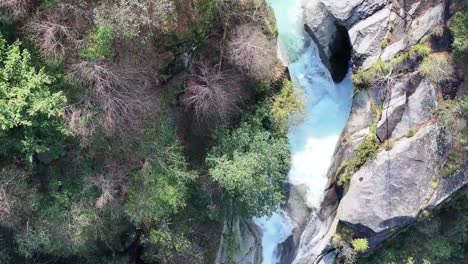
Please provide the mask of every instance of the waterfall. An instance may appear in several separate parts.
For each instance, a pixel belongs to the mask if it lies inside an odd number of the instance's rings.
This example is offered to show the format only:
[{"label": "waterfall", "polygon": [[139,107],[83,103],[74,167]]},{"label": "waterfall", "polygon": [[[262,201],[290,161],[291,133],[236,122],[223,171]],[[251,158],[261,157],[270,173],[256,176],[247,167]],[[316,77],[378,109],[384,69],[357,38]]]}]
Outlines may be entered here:
[{"label": "waterfall", "polygon": [[[291,153],[291,168],[288,175],[288,180],[291,185],[300,185],[305,186],[306,192],[305,199],[308,207],[317,211],[323,198],[324,190],[327,180],[326,174],[332,158],[334,150],[340,134],[345,125],[350,112],[353,87],[349,74],[339,85],[334,83],[327,68],[322,64],[317,46],[304,32],[303,19],[302,0],[266,0],[272,8],[276,16],[278,32],[278,44],[280,57],[289,68],[290,75],[296,89],[301,89],[305,97],[305,104],[306,112],[304,120],[301,124],[289,128],[288,137]],[[255,223],[263,230],[262,245],[263,264],[278,264],[281,257],[277,251],[278,245],[286,240],[292,233],[294,226],[286,212],[279,208],[271,218],[255,218]],[[311,247],[310,242],[307,248]]]}]

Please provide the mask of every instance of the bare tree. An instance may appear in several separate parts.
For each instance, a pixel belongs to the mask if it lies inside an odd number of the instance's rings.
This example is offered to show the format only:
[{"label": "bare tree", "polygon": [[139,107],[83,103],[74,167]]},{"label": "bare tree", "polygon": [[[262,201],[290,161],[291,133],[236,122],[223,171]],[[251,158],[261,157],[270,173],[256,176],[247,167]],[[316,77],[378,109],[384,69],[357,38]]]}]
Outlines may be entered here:
[{"label": "bare tree", "polygon": [[33,39],[36,43],[43,54],[50,57],[58,59],[69,57],[71,52],[75,50],[81,43],[80,38],[83,32],[92,25],[91,15],[88,11],[77,5],[62,3],[56,7],[48,11],[39,13],[26,27],[26,30],[31,34]]},{"label": "bare tree", "polygon": [[263,33],[256,26],[246,24],[236,27],[232,33],[228,46],[229,53],[228,56],[229,61],[248,73],[256,77],[264,79],[270,79],[273,74],[274,65],[276,60],[273,45]]},{"label": "bare tree", "polygon": [[20,18],[26,16],[29,11],[33,8],[34,1],[28,0],[1,0],[0,3],[0,9],[4,9],[9,11],[14,18]]},{"label": "bare tree", "polygon": [[96,176],[89,179],[88,183],[99,188],[101,190],[101,194],[96,200],[95,205],[97,208],[101,208],[105,207],[108,203],[112,202],[117,196],[124,196],[128,192],[129,184],[130,186],[129,175],[132,168],[126,164],[125,165],[121,165],[113,163],[105,166],[104,171],[100,174]]},{"label": "bare tree", "polygon": [[152,113],[151,98],[147,88],[144,76],[135,71],[113,67],[103,62],[94,62],[94,63],[83,61],[72,66],[72,71],[71,76],[76,82],[85,86],[88,90],[80,103],[70,107],[67,115],[72,131],[84,137],[92,135],[95,130],[100,129],[108,135],[117,136],[123,139],[135,137],[140,130],[144,118]]},{"label": "bare tree", "polygon": [[212,125],[226,123],[231,116],[237,113],[242,99],[239,81],[234,74],[227,74],[219,71],[217,67],[209,67],[203,64],[198,64],[192,72],[187,81],[187,87],[186,92],[182,99],[182,103],[186,108],[186,110],[193,110],[196,118],[200,123]]},{"label": "bare tree", "polygon": [[28,178],[31,172],[27,171],[21,170],[13,166],[7,166],[0,169],[0,224],[5,226],[14,227],[24,223],[28,216],[32,214],[34,197],[36,190],[28,186]]}]

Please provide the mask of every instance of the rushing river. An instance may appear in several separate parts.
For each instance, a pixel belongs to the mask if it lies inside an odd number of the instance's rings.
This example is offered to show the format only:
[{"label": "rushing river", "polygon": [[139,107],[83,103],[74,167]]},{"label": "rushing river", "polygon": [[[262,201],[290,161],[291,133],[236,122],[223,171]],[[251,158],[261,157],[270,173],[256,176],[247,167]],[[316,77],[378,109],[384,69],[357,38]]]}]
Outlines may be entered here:
[{"label": "rushing river", "polygon": [[[306,113],[304,121],[300,124],[289,129],[288,137],[291,153],[291,168],[287,178],[291,185],[302,185],[306,187],[306,201],[308,207],[318,209],[323,196],[325,186],[327,182],[326,174],[337,142],[340,134],[345,125],[349,115],[353,90],[353,86],[349,75],[339,84],[334,83],[327,69],[321,61],[317,46],[304,32],[303,19],[302,0],[267,0],[268,4],[273,8],[277,22],[280,57],[288,67],[291,77],[296,89],[301,89],[305,97],[306,105]],[[263,231],[262,244],[263,264],[278,264],[280,257],[277,251],[278,245],[286,240],[291,234],[293,227],[292,222],[285,211],[278,209],[271,218],[262,218],[254,219]]]}]

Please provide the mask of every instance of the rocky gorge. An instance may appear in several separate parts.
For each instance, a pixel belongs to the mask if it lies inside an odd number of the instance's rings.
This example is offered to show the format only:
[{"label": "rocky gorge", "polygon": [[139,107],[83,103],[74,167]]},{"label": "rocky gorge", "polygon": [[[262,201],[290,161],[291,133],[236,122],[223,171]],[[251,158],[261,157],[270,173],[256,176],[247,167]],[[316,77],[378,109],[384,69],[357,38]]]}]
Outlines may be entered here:
[{"label": "rocky gorge", "polygon": [[[289,189],[287,203],[283,206],[292,223],[291,235],[278,246],[279,263],[330,263],[344,259],[351,240],[355,238],[365,238],[369,243],[364,253],[371,252],[413,224],[423,215],[435,209],[468,184],[468,170],[466,166],[466,153],[462,153],[463,160],[460,167],[444,176],[441,170],[446,164],[457,142],[455,132],[445,125],[439,113],[444,100],[465,94],[467,90],[460,65],[455,66],[452,74],[444,80],[435,80],[420,70],[419,66],[427,53],[450,54],[450,35],[447,25],[454,12],[456,2],[439,0],[420,1],[362,0],[333,1],[329,0],[303,1],[304,30],[318,46],[321,60],[329,70],[335,82],[339,82],[345,77],[351,60],[354,75],[359,77],[359,73],[372,73],[372,79],[363,81],[353,77],[355,87],[350,116],[336,146],[327,175],[328,182],[323,190],[322,199],[319,208],[308,207],[306,193],[302,185],[294,185]],[[239,220],[234,223],[239,246],[235,258],[235,263],[267,263],[262,258],[261,230],[253,221]],[[216,263],[224,263],[224,250],[222,242]],[[429,45],[432,51],[426,52],[421,45]],[[459,129],[466,130],[466,121]]]}]

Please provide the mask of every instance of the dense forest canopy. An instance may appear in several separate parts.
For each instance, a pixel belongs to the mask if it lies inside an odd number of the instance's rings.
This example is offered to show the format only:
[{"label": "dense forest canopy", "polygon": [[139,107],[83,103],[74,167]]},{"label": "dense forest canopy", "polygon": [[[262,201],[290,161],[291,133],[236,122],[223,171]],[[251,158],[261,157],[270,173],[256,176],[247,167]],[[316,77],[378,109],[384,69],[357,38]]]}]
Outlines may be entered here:
[{"label": "dense forest canopy", "polygon": [[222,229],[222,219],[269,215],[283,199],[285,175],[289,165],[289,153],[285,135],[289,114],[300,109],[298,96],[285,81],[284,68],[275,57],[275,19],[265,1],[165,0],[47,0],[41,1],[7,0],[0,2],[0,191],[0,261],[5,263],[44,262],[126,263],[133,261],[152,263],[203,263],[213,261]]}]

